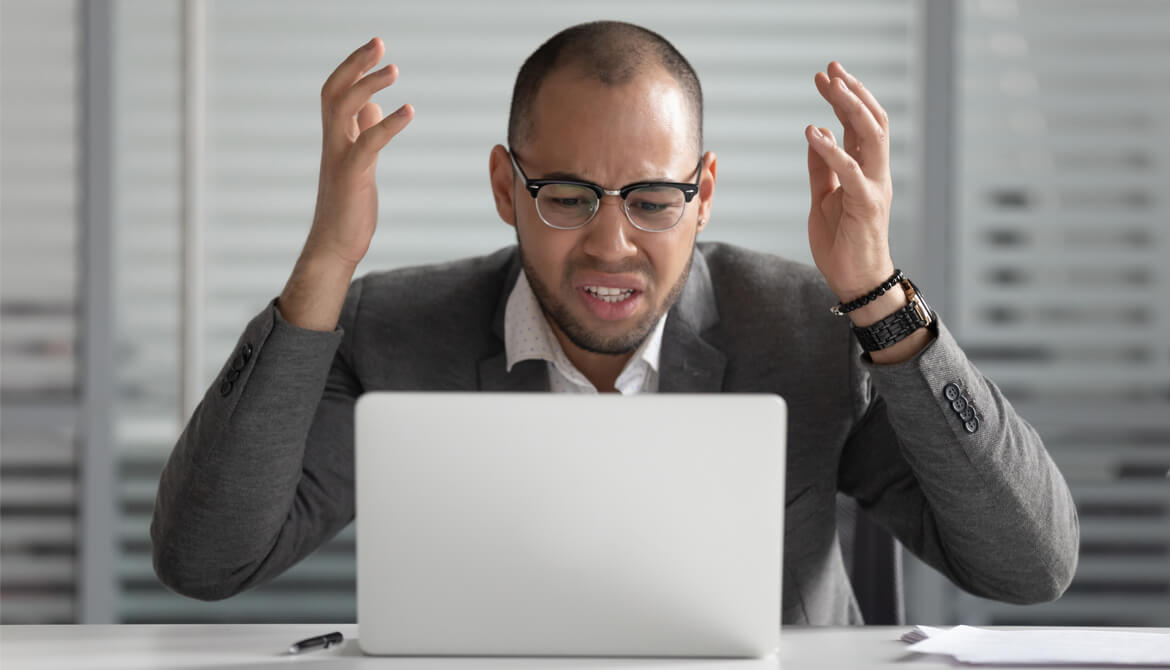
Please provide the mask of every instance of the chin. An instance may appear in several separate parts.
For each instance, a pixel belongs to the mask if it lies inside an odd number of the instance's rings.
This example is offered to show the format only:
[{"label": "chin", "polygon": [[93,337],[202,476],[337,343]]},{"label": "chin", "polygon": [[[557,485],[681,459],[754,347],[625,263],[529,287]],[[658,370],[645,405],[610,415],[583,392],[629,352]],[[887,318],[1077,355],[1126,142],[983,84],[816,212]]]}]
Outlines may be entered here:
[{"label": "chin", "polygon": [[649,335],[655,325],[656,321],[648,327],[626,329],[624,332],[611,333],[604,333],[596,331],[588,332],[582,329],[575,332],[558,324],[573,344],[579,348],[592,353],[607,355],[628,355],[637,350]]}]

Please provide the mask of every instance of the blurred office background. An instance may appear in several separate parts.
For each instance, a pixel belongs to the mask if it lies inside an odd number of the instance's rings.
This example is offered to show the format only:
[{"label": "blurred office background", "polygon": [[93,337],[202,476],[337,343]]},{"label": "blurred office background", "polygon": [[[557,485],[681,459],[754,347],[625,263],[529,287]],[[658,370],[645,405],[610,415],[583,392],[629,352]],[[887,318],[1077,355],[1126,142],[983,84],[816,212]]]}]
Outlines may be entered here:
[{"label": "blurred office background", "polygon": [[492,2],[77,0],[0,0],[0,217],[2,345],[0,439],[0,621],[23,622],[353,621],[355,609],[352,528],[272,584],[222,603],[199,603],[165,592],[151,572],[148,526],[159,471],[190,409],[228,354],[242,325],[281,289],[312,218],[318,161],[320,84],[344,56],[376,33],[402,71],[400,83],[375,97],[386,110],[411,101],[418,117],[382,155],[380,227],[365,270],[485,253],[513,241],[495,214],[486,177],[488,149],[503,140],[512,80],[524,57],[561,27],[598,17],[630,20],[664,33],[694,63],[707,93],[707,148],[719,152],[720,178],[712,223],[704,235],[808,261],[804,124],[837,125],[812,85],[812,74],[837,58],[866,81],[893,117],[894,259],[916,279],[976,362],[1040,430],[1077,498],[1083,533],[1078,577],[1061,601],[1031,608],[995,604],[960,593],[929,570],[911,562],[907,590],[910,620],[928,622],[1170,625],[1170,269],[1170,114],[1170,3],[1153,0],[741,0],[716,3],[599,1],[573,4],[512,0]]}]

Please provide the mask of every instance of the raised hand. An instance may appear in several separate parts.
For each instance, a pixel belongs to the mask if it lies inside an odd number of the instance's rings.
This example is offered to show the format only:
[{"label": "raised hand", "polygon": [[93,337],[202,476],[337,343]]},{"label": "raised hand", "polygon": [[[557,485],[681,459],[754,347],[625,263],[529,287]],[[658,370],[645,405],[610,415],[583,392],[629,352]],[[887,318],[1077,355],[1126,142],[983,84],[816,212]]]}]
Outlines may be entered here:
[{"label": "raised hand", "polygon": [[319,330],[332,330],[336,325],[349,283],[357,266],[368,250],[377,222],[377,193],[375,173],[378,154],[413,118],[413,108],[407,103],[383,119],[380,107],[369,99],[374,93],[393,84],[398,75],[397,67],[391,64],[370,73],[383,57],[385,48],[381,39],[376,37],[347,57],[328,78],[321,90],[323,138],[317,201],[312,226],[300,258],[278,301],[279,309],[286,320],[297,326]]},{"label": "raised hand", "polygon": [[810,246],[814,262],[841,301],[848,301],[867,293],[887,279],[893,271],[888,235],[892,190],[889,162],[889,124],[887,114],[869,91],[838,62],[831,62],[827,74],[819,71],[814,78],[817,89],[830,104],[844,128],[843,144],[839,146],[828,128],[806,127],[811,201],[808,223]]},{"label": "raised hand", "polygon": [[405,104],[383,119],[379,105],[369,100],[374,93],[393,84],[398,75],[397,67],[391,64],[365,75],[384,55],[382,39],[374,38],[352,54],[328,77],[321,91],[323,142],[316,210],[308,245],[315,252],[330,252],[341,262],[356,266],[365,255],[374,232],[377,215],[377,198],[375,171],[378,152],[413,119],[413,108]]}]

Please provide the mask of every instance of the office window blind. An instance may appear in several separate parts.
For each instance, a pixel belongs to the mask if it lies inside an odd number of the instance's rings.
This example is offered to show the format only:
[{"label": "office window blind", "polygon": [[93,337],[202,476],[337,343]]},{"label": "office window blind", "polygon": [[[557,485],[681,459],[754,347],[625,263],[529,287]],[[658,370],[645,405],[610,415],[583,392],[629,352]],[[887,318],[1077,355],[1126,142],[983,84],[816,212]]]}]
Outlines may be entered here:
[{"label": "office window blind", "polygon": [[113,432],[117,461],[117,498],[120,520],[117,527],[118,619],[127,622],[155,620],[156,601],[182,602],[165,591],[152,572],[149,526],[158,479],[167,452],[181,428],[178,405],[180,382],[181,237],[183,117],[182,4],[176,1],[120,0],[112,6],[113,116],[114,134],[111,160],[114,264],[113,289],[116,317],[114,329],[116,363],[112,385],[117,391]]},{"label": "office window blind", "polygon": [[[325,78],[345,55],[375,34],[385,38],[388,60],[400,65],[400,82],[374,98],[388,111],[405,101],[416,105],[416,120],[383,152],[378,172],[381,199],[378,232],[362,271],[483,254],[513,242],[512,231],[496,217],[486,176],[489,149],[503,140],[513,77],[525,57],[555,31],[581,21],[612,17],[646,25],[670,38],[695,66],[705,87],[707,147],[719,155],[719,180],[712,223],[703,236],[808,260],[805,218],[808,204],[803,127],[809,122],[836,126],[835,118],[812,86],[812,74],[838,58],[865,80],[893,117],[894,241],[903,259],[917,254],[919,94],[915,58],[919,48],[920,4],[906,0],[780,3],[744,0],[711,5],[606,0],[581,6],[527,1],[402,3],[255,0],[250,2],[207,2],[205,269],[204,383],[210,382],[247,320],[281,290],[313,216],[320,143],[319,89]],[[180,428],[177,400],[179,239],[181,108],[180,8],[175,2],[117,2],[116,68],[119,134],[116,144],[119,253],[125,275],[119,278],[119,445],[122,455],[121,618],[126,621],[271,620],[346,621],[354,618],[353,528],[272,584],[222,603],[206,604],[176,598],[157,585],[150,567],[147,529],[158,472]]]},{"label": "office window blind", "polygon": [[1170,5],[1157,1],[1032,0],[960,2],[959,95],[957,189],[960,200],[954,272],[954,311],[966,349],[1040,431],[1073,490],[1081,519],[1082,541],[1078,574],[1069,592],[1054,604],[1025,609],[968,598],[961,604],[966,620],[1002,624],[1044,623],[1170,626],[1170,353],[1169,274],[1164,261],[1170,254],[1169,162],[1170,122],[1164,111],[1170,100]]},{"label": "office window blind", "polygon": [[76,353],[79,334],[80,200],[80,51],[79,8],[76,1],[6,0],[0,7],[0,98],[4,103],[0,122],[0,222],[0,401],[0,523],[1,527],[0,623],[71,623],[75,617],[78,562],[77,547],[79,363]]}]

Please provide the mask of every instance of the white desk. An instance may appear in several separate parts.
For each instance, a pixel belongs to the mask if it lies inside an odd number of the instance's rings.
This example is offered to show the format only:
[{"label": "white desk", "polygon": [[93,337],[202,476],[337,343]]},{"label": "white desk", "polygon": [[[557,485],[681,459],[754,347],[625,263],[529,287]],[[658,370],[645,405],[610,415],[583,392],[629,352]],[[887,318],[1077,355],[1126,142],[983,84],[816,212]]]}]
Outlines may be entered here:
[{"label": "white desk", "polygon": [[[729,670],[861,670],[878,669],[927,670],[959,667],[947,658],[910,654],[898,637],[910,627],[820,628],[787,627],[782,631],[779,657],[753,661],[644,659],[391,658],[362,656],[356,642],[357,625],[277,625],[0,626],[0,667],[4,670],[133,670],[161,668],[187,670],[206,669],[340,669],[367,668],[439,670],[458,669],[483,670],[515,670],[604,668],[608,670],[642,669]],[[292,656],[284,654],[293,641],[337,630],[347,637],[342,647]]]}]

